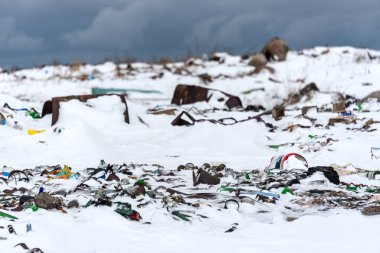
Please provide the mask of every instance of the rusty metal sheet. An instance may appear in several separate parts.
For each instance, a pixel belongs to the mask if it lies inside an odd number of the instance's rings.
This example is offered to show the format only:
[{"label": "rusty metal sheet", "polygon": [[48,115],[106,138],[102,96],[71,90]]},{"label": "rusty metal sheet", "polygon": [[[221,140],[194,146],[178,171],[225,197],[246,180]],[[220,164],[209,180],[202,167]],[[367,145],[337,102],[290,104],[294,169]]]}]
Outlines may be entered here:
[{"label": "rusty metal sheet", "polygon": [[210,99],[209,92],[219,92],[223,94],[228,97],[228,98],[225,104],[229,109],[237,107],[242,107],[242,103],[239,97],[229,94],[219,90],[206,88],[194,85],[186,85],[180,84],[176,86],[171,103],[177,105],[190,104],[203,101],[208,102]]},{"label": "rusty metal sheet", "polygon": [[118,96],[121,100],[121,101],[125,106],[125,110],[123,114],[124,116],[124,121],[129,124],[129,118],[128,109],[125,97],[123,95],[113,94],[100,94],[98,95],[83,95],[73,96],[55,97],[51,99],[53,100],[49,100],[44,103],[42,113],[42,117],[46,115],[51,113],[52,115],[52,125],[56,124],[57,120],[58,122],[59,114],[60,102],[66,102],[75,99],[80,101],[81,102],[87,102],[87,100],[96,98],[102,96]]}]

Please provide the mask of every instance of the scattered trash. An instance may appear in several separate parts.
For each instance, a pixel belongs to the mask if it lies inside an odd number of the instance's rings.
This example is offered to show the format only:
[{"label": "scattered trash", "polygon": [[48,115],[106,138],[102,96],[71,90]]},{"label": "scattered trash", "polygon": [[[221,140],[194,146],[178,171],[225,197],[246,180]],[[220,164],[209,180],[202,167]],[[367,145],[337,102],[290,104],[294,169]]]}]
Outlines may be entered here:
[{"label": "scattered trash", "polygon": [[[296,153],[289,153],[289,154],[272,157],[271,160],[270,164],[267,166],[266,170],[267,172],[276,171],[282,171],[286,170],[293,171],[297,170],[306,171],[308,167],[308,163],[304,157]],[[292,161],[289,165],[289,159],[293,157],[296,158],[296,161]]]},{"label": "scattered trash", "polygon": [[17,235],[17,234],[12,225],[8,225],[8,231],[10,234],[14,234]]},{"label": "scattered trash", "polygon": [[[376,53],[354,49],[318,48],[289,53],[287,42],[275,37],[265,45],[262,51],[239,58],[222,53],[176,62],[164,58],[159,64],[122,62],[94,66],[79,64],[68,66],[49,66],[39,69],[8,72],[2,76],[7,84],[0,99],[9,101],[0,110],[0,126],[3,137],[3,163],[11,164],[0,169],[0,226],[1,240],[9,240],[19,251],[42,252],[21,242],[22,238],[39,236],[42,228],[38,216],[72,218],[89,214],[91,220],[91,213],[107,222],[107,215],[111,215],[122,224],[136,228],[144,224],[185,223],[175,227],[192,226],[219,227],[222,234],[237,231],[240,221],[275,223],[279,220],[291,222],[305,216],[325,216],[339,214],[343,209],[359,211],[364,215],[378,215],[380,198],[380,172],[375,165],[380,156],[380,146],[376,147],[376,131],[379,126],[380,91],[373,92],[376,86],[374,66],[380,58]],[[132,126],[124,128],[111,122],[103,122],[108,110],[101,111],[108,103],[94,105],[92,98],[117,93],[115,110],[119,111],[125,122],[129,123],[129,114],[126,100],[129,95],[133,116]],[[37,87],[46,87],[49,94],[58,94],[66,83],[78,94],[85,94],[91,87],[92,95],[56,97],[45,103],[41,114],[32,107],[40,109],[38,103],[44,96]],[[85,125],[70,122],[70,115],[63,115],[64,103],[72,100],[71,105],[82,103],[77,112],[89,112],[83,118],[95,123]],[[142,160],[147,155],[152,164],[120,163],[111,165],[103,160],[96,167],[92,161],[102,153],[119,161],[117,154],[125,154],[128,160]],[[324,165],[323,160],[341,162],[354,153],[355,149],[370,152],[370,156],[356,156],[353,163]],[[39,157],[44,161],[71,162],[77,167],[52,164],[30,167]],[[205,87],[178,84],[171,99],[165,96],[173,84],[198,81]],[[52,125],[60,121],[59,126],[46,127],[46,119],[40,117],[51,113]],[[141,89],[123,89],[119,84],[139,85]],[[17,146],[17,141],[26,137],[26,133],[36,136]],[[72,144],[85,141],[83,153]],[[168,139],[170,143],[157,150],[158,142]],[[356,97],[366,90],[372,92],[366,98]],[[291,56],[291,62],[269,64],[273,61],[284,61]],[[320,71],[310,74],[314,68],[307,68],[309,62]],[[234,90],[239,93],[239,97],[225,92]],[[360,68],[352,73],[335,73]],[[170,126],[195,126],[190,129]],[[342,145],[346,145],[341,155],[338,150]],[[311,79],[328,81],[317,84]],[[33,151],[28,157],[24,156],[25,151]],[[28,164],[28,168],[19,168],[20,164]],[[350,78],[358,72],[361,78]],[[133,151],[142,153],[134,158]],[[269,166],[262,168],[267,158]],[[341,84],[350,88],[346,92]],[[144,129],[139,122],[150,127]],[[91,153],[94,157],[82,157]],[[35,84],[31,90],[28,83]],[[53,151],[62,152],[56,156]]]},{"label": "scattered trash", "polygon": [[238,223],[234,223],[234,225],[233,223],[230,229],[229,227],[229,229],[224,232],[226,233],[230,233],[236,230],[238,225],[240,225]]},{"label": "scattered trash", "polygon": [[5,108],[7,108],[15,112],[22,111],[24,111],[27,116],[30,116],[35,119],[41,118],[40,114],[33,108],[29,109],[25,108],[18,108],[20,109],[13,108],[8,105],[8,103],[6,103],[2,106]]},{"label": "scattered trash", "polygon": [[118,206],[116,210],[114,211],[126,218],[130,220],[136,221],[140,221],[142,218],[139,213],[134,210],[131,209],[131,205],[127,203],[118,203]]},{"label": "scattered trash", "polygon": [[224,209],[234,209],[239,210],[239,206],[240,208],[239,202],[233,199],[228,199],[230,200],[225,201]]}]

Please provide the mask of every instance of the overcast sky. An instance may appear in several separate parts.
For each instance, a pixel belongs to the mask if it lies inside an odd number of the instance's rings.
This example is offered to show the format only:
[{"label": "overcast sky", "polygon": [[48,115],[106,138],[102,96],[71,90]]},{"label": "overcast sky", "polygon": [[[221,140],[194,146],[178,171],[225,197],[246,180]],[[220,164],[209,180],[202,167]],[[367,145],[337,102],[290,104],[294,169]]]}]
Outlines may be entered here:
[{"label": "overcast sky", "polygon": [[279,36],[287,40],[292,49],[299,49],[322,45],[348,45],[380,49],[380,0],[213,0],[0,0],[0,66],[30,66],[51,63],[54,59],[64,63],[79,61],[98,62],[105,58],[116,59],[131,57],[141,59],[158,59],[165,56],[180,58],[185,56],[189,53],[198,54],[208,53],[215,50],[236,53],[243,53],[260,50],[265,41],[274,36]]}]

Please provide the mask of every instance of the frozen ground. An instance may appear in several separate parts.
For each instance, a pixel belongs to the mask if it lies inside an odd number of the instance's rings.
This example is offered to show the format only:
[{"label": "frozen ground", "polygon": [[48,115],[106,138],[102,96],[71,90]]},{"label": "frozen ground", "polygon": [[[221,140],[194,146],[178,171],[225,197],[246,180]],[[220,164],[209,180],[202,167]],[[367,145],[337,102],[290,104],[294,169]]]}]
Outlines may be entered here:
[{"label": "frozen ground", "polygon": [[[131,124],[124,124],[118,99],[110,97],[92,101],[91,107],[74,100],[62,105],[58,123],[51,127],[51,115],[40,119],[33,119],[22,111],[13,112],[5,108],[0,109],[1,114],[13,116],[7,118],[7,125],[0,127],[0,164],[17,169],[32,168],[38,165],[68,164],[76,171],[97,166],[102,158],[111,163],[135,163],[160,164],[167,170],[176,169],[178,165],[190,162],[199,165],[206,163],[223,163],[235,170],[265,169],[272,156],[293,152],[303,154],[310,166],[352,163],[356,167],[371,170],[379,170],[379,160],[370,158],[371,147],[380,147],[379,131],[359,131],[369,119],[380,121],[380,104],[373,100],[362,104],[362,110],[353,110],[358,107],[353,104],[349,108],[357,117],[356,124],[337,124],[326,129],[329,118],[338,116],[330,111],[310,114],[321,127],[312,126],[309,120],[299,117],[302,107],[308,105],[331,108],[339,93],[361,99],[373,91],[380,90],[380,52],[349,47],[319,48],[289,53],[287,61],[269,64],[276,72],[272,74],[265,70],[258,74],[251,74],[254,69],[238,56],[219,54],[224,62],[194,60],[194,64],[172,63],[165,66],[137,63],[121,65],[117,74],[115,63],[107,63],[95,66],[85,65],[75,71],[65,66],[48,66],[41,69],[30,69],[0,74],[0,105],[7,103],[14,108],[34,108],[41,112],[44,101],[56,96],[90,94],[92,87],[158,90],[160,94],[131,92],[127,99]],[[14,225],[18,235],[9,235],[6,229],[0,229],[0,236],[9,238],[0,242],[0,252],[27,252],[21,248],[13,248],[17,243],[24,242],[30,247],[39,247],[46,252],[127,252],[131,251],[150,252],[306,252],[380,252],[380,246],[376,244],[376,228],[380,223],[380,217],[364,217],[359,211],[335,210],[322,214],[305,216],[293,222],[287,222],[276,207],[265,220],[256,218],[256,209],[248,207],[238,211],[228,209],[218,213],[204,206],[203,211],[213,218],[208,221],[196,220],[189,224],[165,215],[165,210],[139,209],[144,220],[153,224],[147,225],[127,220],[107,207],[93,207],[61,213],[57,210],[51,211],[41,209],[37,212],[26,211],[12,213],[20,218],[16,223],[2,218],[0,226]],[[244,105],[260,105],[270,109],[311,82],[315,83],[321,91],[310,98],[288,107],[283,120],[275,121],[271,115],[263,116],[263,120],[278,127],[273,133],[262,123],[253,120],[231,126],[216,125],[211,123],[198,123],[190,127],[173,127],[170,123],[176,116],[148,114],[146,110],[154,108],[177,108],[176,115],[185,109],[196,118],[217,119],[227,117],[242,119],[258,114],[257,112],[225,111],[208,112],[203,115],[196,110],[205,110],[222,105],[201,103],[179,107],[169,104],[176,84],[195,84],[217,89],[239,96]],[[379,185],[378,181],[354,175],[344,178],[348,182]],[[205,85],[197,75],[208,73],[214,81]],[[296,128],[292,131],[282,131],[295,123],[312,128]],[[232,233],[223,233],[234,223],[239,223],[238,229]],[[28,128],[45,132],[31,136],[27,132]],[[33,232],[25,233],[26,223],[32,223]],[[265,88],[248,94],[242,93],[253,88]],[[325,146],[319,145],[328,138],[335,140]],[[267,146],[294,143],[274,149]],[[376,122],[369,129],[375,129],[380,125]],[[86,77],[83,82],[77,78],[82,76]],[[147,124],[141,123],[139,117]]]}]

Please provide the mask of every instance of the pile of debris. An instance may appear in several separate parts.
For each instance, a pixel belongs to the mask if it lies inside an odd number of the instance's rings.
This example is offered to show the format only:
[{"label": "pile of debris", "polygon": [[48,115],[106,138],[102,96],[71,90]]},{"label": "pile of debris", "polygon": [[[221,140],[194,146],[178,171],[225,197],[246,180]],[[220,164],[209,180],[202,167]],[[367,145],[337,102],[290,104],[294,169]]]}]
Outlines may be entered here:
[{"label": "pile of debris", "polygon": [[[168,170],[157,164],[108,164],[102,160],[97,168],[90,168],[74,173],[69,166],[39,166],[32,169],[18,170],[4,167],[0,180],[1,197],[0,202],[0,215],[17,223],[17,213],[29,209],[36,212],[40,209],[57,209],[66,214],[71,209],[88,208],[99,206],[107,206],[116,213],[130,220],[150,224],[152,221],[143,221],[144,213],[151,208],[162,208],[163,213],[169,213],[174,219],[189,222],[199,219],[203,220],[209,218],[203,214],[203,207],[210,207],[220,210],[233,208],[238,211],[241,205],[259,206],[255,214],[259,216],[277,209],[281,210],[285,219],[290,221],[307,215],[320,213],[339,208],[360,210],[365,215],[379,214],[380,187],[346,182],[332,166],[309,167],[305,158],[296,152],[272,158],[270,164],[263,170],[236,171],[223,164],[213,165],[206,163],[199,167],[191,163],[179,166],[173,170]],[[68,180],[74,180],[77,184],[64,184]]]}]

